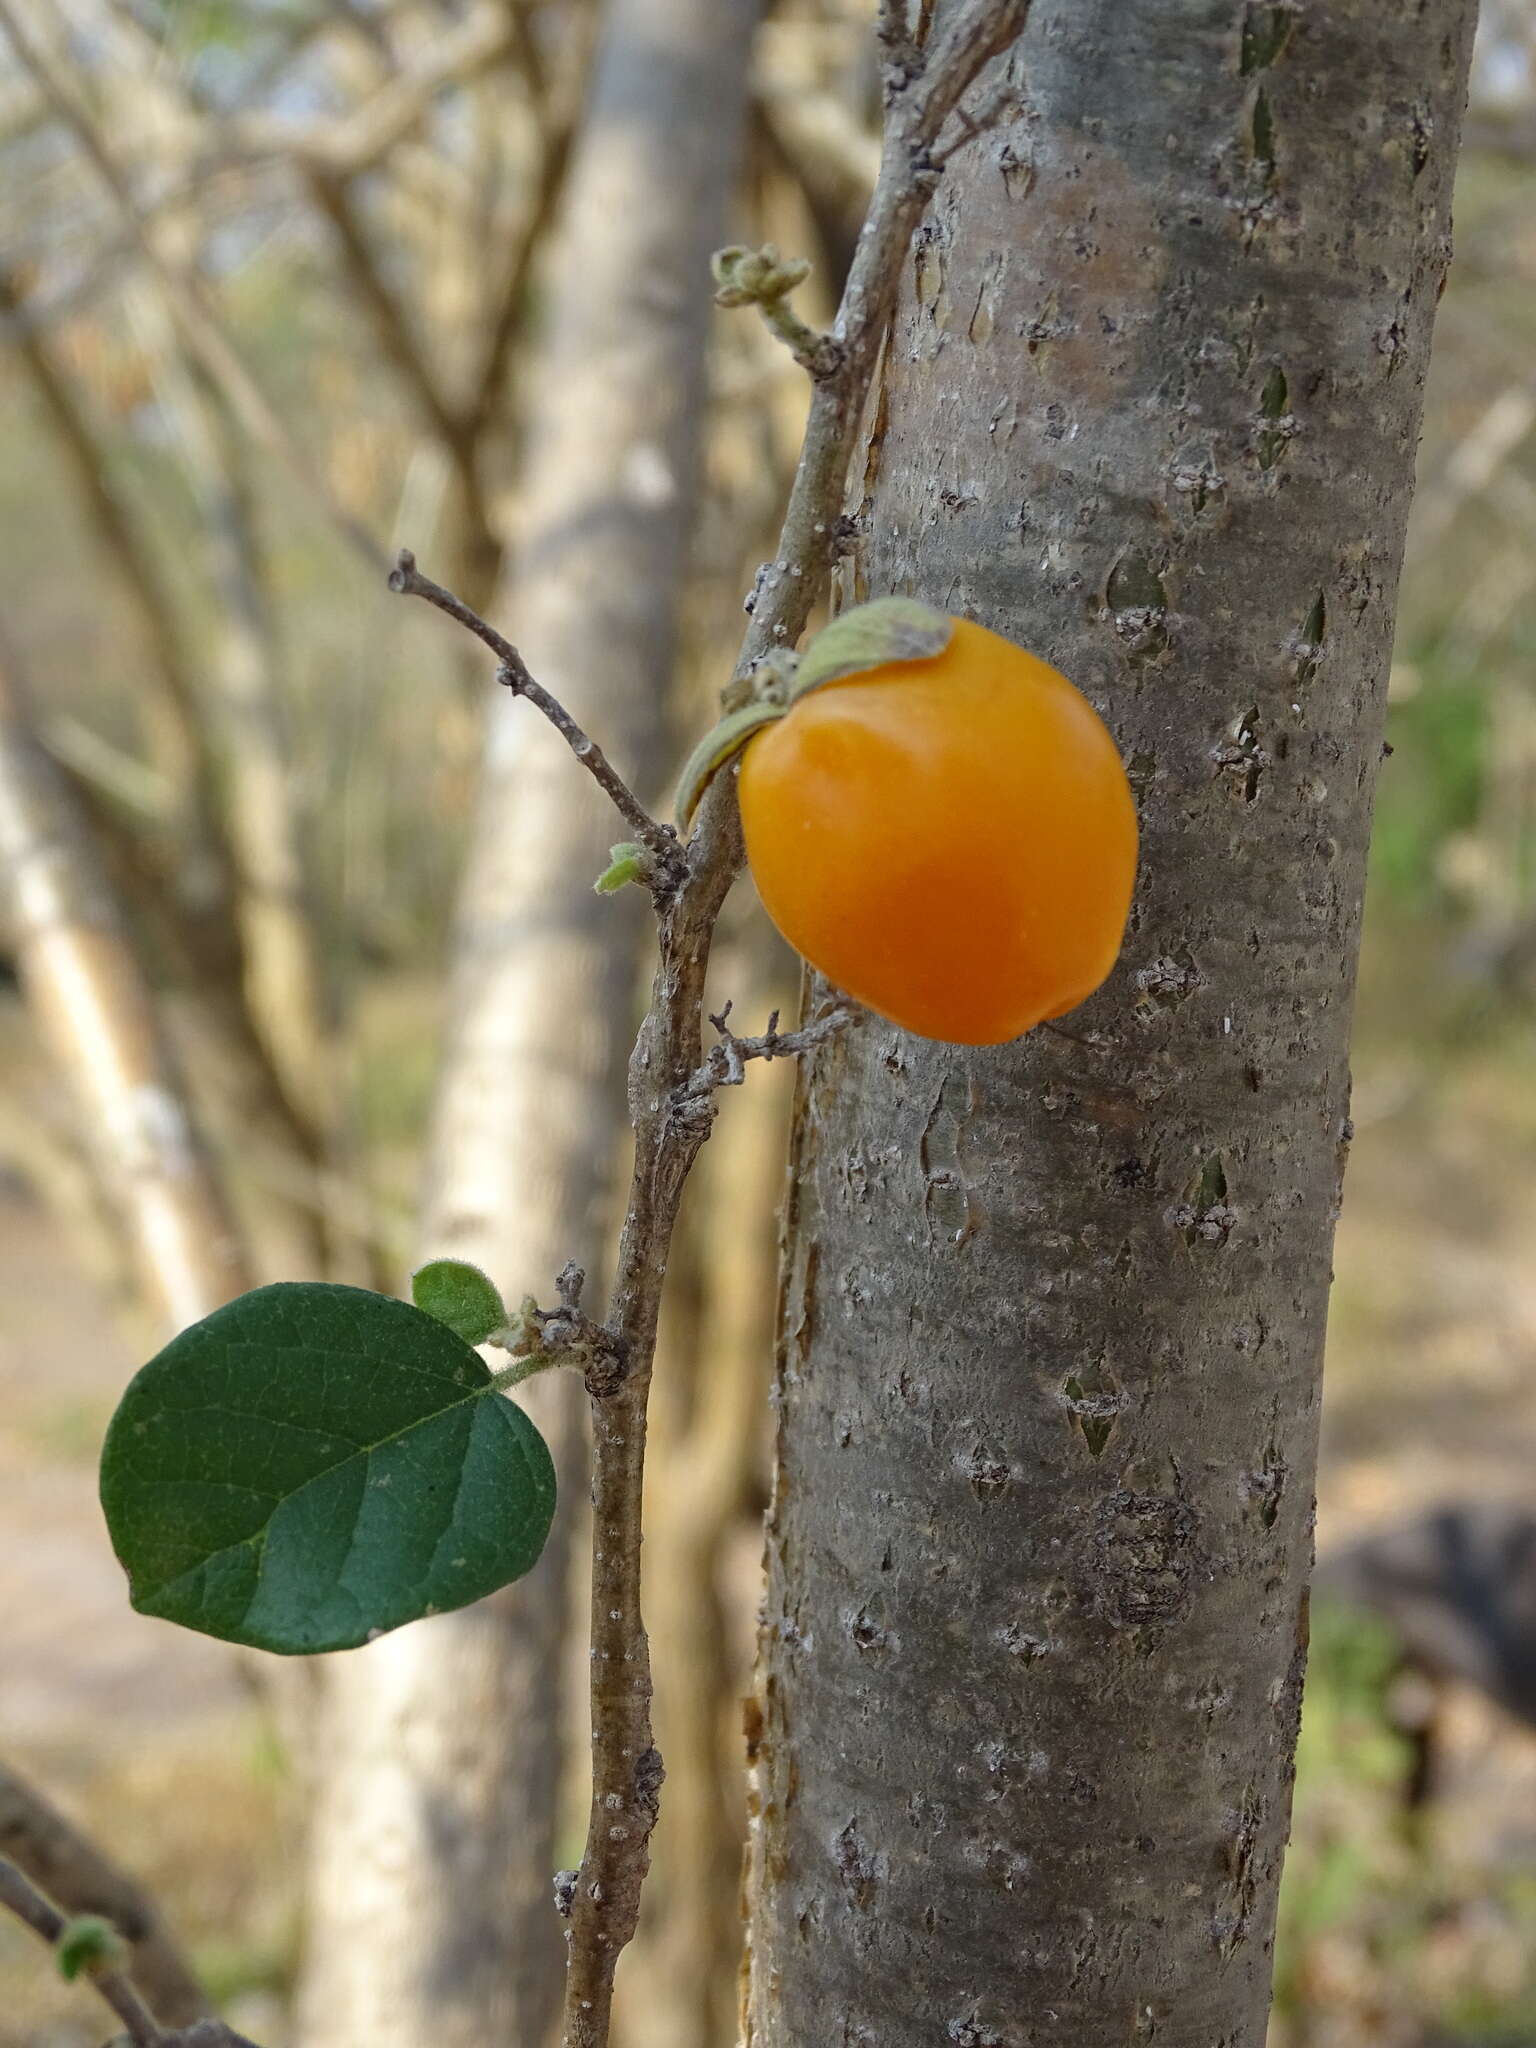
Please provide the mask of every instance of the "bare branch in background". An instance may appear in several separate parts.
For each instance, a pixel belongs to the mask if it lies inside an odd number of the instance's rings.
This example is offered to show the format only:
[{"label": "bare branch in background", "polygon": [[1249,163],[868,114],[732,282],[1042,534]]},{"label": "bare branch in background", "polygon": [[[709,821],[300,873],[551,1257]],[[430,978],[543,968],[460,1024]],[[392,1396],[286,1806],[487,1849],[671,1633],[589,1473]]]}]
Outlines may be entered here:
[{"label": "bare branch in background", "polygon": [[165,297],[189,347],[258,445],[278,459],[303,492],[371,571],[384,561],[377,544],[354,517],[337,503],[228,337],[212,305],[202,279],[190,265],[168,249],[155,221],[147,218],[136,200],[130,180],[67,78],[55,66],[45,45],[24,28],[12,0],[0,0],[0,25],[63,124],[74,135]]},{"label": "bare branch in background", "polygon": [[336,1124],[332,1015],[311,888],[311,866],[284,729],[277,635],[244,464],[244,448],[219,394],[182,355],[168,321],[156,339],[154,366],[163,409],[178,436],[185,471],[199,512],[203,547],[216,609],[208,661],[205,717],[220,761],[228,842],[234,867],[248,1012],[286,1096],[318,1157]]},{"label": "bare branch in background", "polygon": [[124,1222],[143,1289],[162,1327],[178,1329],[249,1285],[242,1253],[144,979],[91,843],[59,772],[35,736],[14,654],[0,643],[0,883],[6,888],[23,990],[40,1036],[58,1062],[79,1106],[84,1134]]},{"label": "bare branch in background", "polygon": [[215,163],[270,161],[293,162],[334,179],[350,180],[376,167],[419,125],[435,99],[449,87],[463,85],[513,53],[520,45],[519,18],[527,0],[483,0],[458,21],[430,40],[408,71],[399,72],[364,101],[338,119],[306,123],[244,110],[222,125],[222,133],[209,141]]},{"label": "bare branch in background", "polygon": [[131,1972],[152,2008],[174,2027],[188,2024],[209,2014],[208,1997],[170,1936],[154,1900],[57,1809],[15,1772],[0,1762],[0,1853],[71,1915],[96,1915],[110,1921],[132,1948]]},{"label": "bare branch in background", "polygon": [[[163,2048],[167,2038],[131,1979],[118,1967],[95,1967],[80,1972],[121,2021],[134,2048]],[[12,1863],[0,1857],[0,1904],[53,1948],[66,1938],[71,1920]]]},{"label": "bare branch in background", "polygon": [[310,170],[309,187],[320,209],[333,226],[348,276],[369,314],[381,348],[454,463],[477,525],[489,524],[473,463],[473,448],[406,309],[389,286],[363,225],[350,184],[326,168]]},{"label": "bare branch in background", "polygon": [[89,418],[87,408],[33,320],[12,276],[0,271],[0,332],[10,341],[46,411],[73,476],[89,521],[132,602],[144,634],[158,691],[152,706],[162,733],[160,761],[174,780],[190,782],[196,829],[217,855],[217,813],[212,768],[200,722],[200,705],[176,620],[174,602],[137,527],[134,512],[115,487],[104,442]]}]

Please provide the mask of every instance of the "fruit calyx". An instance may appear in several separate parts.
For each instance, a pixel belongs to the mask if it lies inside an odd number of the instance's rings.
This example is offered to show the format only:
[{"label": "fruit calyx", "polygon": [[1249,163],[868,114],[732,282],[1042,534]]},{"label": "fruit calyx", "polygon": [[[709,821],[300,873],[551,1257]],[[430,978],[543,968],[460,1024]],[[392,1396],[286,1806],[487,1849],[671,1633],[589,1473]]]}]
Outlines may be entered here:
[{"label": "fruit calyx", "polygon": [[784,650],[770,655],[741,683],[727,687],[725,716],[693,749],[679,779],[674,812],[681,832],[686,833],[708,784],[757,731],[783,717],[799,697],[830,683],[892,664],[933,659],[943,652],[953,633],[954,620],[915,598],[889,595],[845,610],[814,635],[798,658]]}]

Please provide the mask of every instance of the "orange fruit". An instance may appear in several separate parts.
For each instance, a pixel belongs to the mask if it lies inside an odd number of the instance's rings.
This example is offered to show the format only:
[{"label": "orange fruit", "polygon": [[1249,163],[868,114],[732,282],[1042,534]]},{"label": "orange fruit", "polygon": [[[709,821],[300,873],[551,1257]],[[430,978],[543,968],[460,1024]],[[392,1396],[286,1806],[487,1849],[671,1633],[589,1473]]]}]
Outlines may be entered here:
[{"label": "orange fruit", "polygon": [[1003,1042],[1077,1006],[1105,980],[1119,952],[1136,873],[1137,827],[1133,801],[1115,743],[1091,705],[1065,677],[1033,655],[972,622],[957,618],[946,646],[929,658],[896,660],[816,685],[745,743],[739,770],[739,802],[749,866],[768,914],[790,944],[837,986],[895,1024],[931,1039],[977,1045]]}]

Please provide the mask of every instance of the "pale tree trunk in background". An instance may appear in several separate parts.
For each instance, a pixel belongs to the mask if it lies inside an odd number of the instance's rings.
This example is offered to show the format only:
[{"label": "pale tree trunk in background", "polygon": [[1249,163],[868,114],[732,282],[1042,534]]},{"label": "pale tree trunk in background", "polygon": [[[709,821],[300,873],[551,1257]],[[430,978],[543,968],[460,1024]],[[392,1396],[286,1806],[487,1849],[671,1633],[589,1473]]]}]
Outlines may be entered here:
[{"label": "pale tree trunk in background", "polygon": [[[663,784],[668,763],[666,713],[702,416],[711,249],[722,237],[737,158],[755,0],[612,0],[573,163],[533,387],[514,569],[496,614],[533,667],[644,793]],[[540,1383],[527,1394],[566,1474],[565,1505],[536,1574],[501,1597],[413,1628],[330,1666],[314,1828],[308,1964],[300,2017],[305,2048],[479,2048],[494,2039],[536,2048],[554,2025],[564,1954],[550,1893],[567,1744],[559,1723],[561,1649],[567,1633],[569,1536],[579,1507],[578,1386]],[[619,830],[549,730],[505,696],[492,704],[479,817],[462,901],[445,1068],[436,1110],[422,1249],[482,1263],[510,1294],[550,1299],[553,1276],[567,1257],[597,1266],[624,1110],[624,1066],[633,1034],[641,906],[596,898],[591,887]]]},{"label": "pale tree trunk in background", "polygon": [[155,1327],[165,1336],[202,1316],[248,1284],[240,1243],[205,1152],[148,987],[84,822],[75,811],[68,786],[32,729],[24,687],[12,652],[0,641],[0,903],[12,935],[23,993],[40,1039],[59,1068],[75,1103],[82,1133],[131,1252],[135,1273]]},{"label": "pale tree trunk in background", "polygon": [[1122,963],[1105,991],[1060,1028],[974,1055],[872,1024],[819,1055],[799,1101],[779,1357],[780,1432],[760,1675],[763,1716],[751,1910],[753,2046],[1261,2048],[1304,1654],[1319,1381],[1334,1213],[1349,1134],[1347,1038],[1367,835],[1401,554],[1474,10],[1469,0],[1333,0],[1301,10],[1213,0],[1037,0],[1018,61],[1031,110],[958,158],[919,237],[891,345],[854,574],[858,592],[909,591],[998,628],[1058,663],[1101,705],[1126,754],[1145,822],[1139,896]]}]

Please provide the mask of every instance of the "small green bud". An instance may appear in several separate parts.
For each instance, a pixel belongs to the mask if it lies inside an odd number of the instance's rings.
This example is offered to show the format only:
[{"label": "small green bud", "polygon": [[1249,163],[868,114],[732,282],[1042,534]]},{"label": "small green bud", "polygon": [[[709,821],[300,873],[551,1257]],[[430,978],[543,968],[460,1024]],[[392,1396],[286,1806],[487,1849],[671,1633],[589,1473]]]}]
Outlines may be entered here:
[{"label": "small green bud", "polygon": [[610,847],[610,864],[594,882],[594,890],[601,895],[613,895],[630,883],[646,883],[651,871],[647,851],[640,841],[619,842]]},{"label": "small green bud", "polygon": [[82,1975],[91,1976],[122,1967],[128,1956],[127,1946],[111,1923],[97,1916],[81,1915],[68,1921],[55,1945],[55,1958],[60,1975],[71,1983]]},{"label": "small green bud", "polygon": [[733,244],[715,252],[710,266],[717,285],[716,304],[728,308],[754,303],[769,304],[788,295],[810,275],[811,265],[803,259],[783,259],[773,243],[765,243],[759,250]]}]

